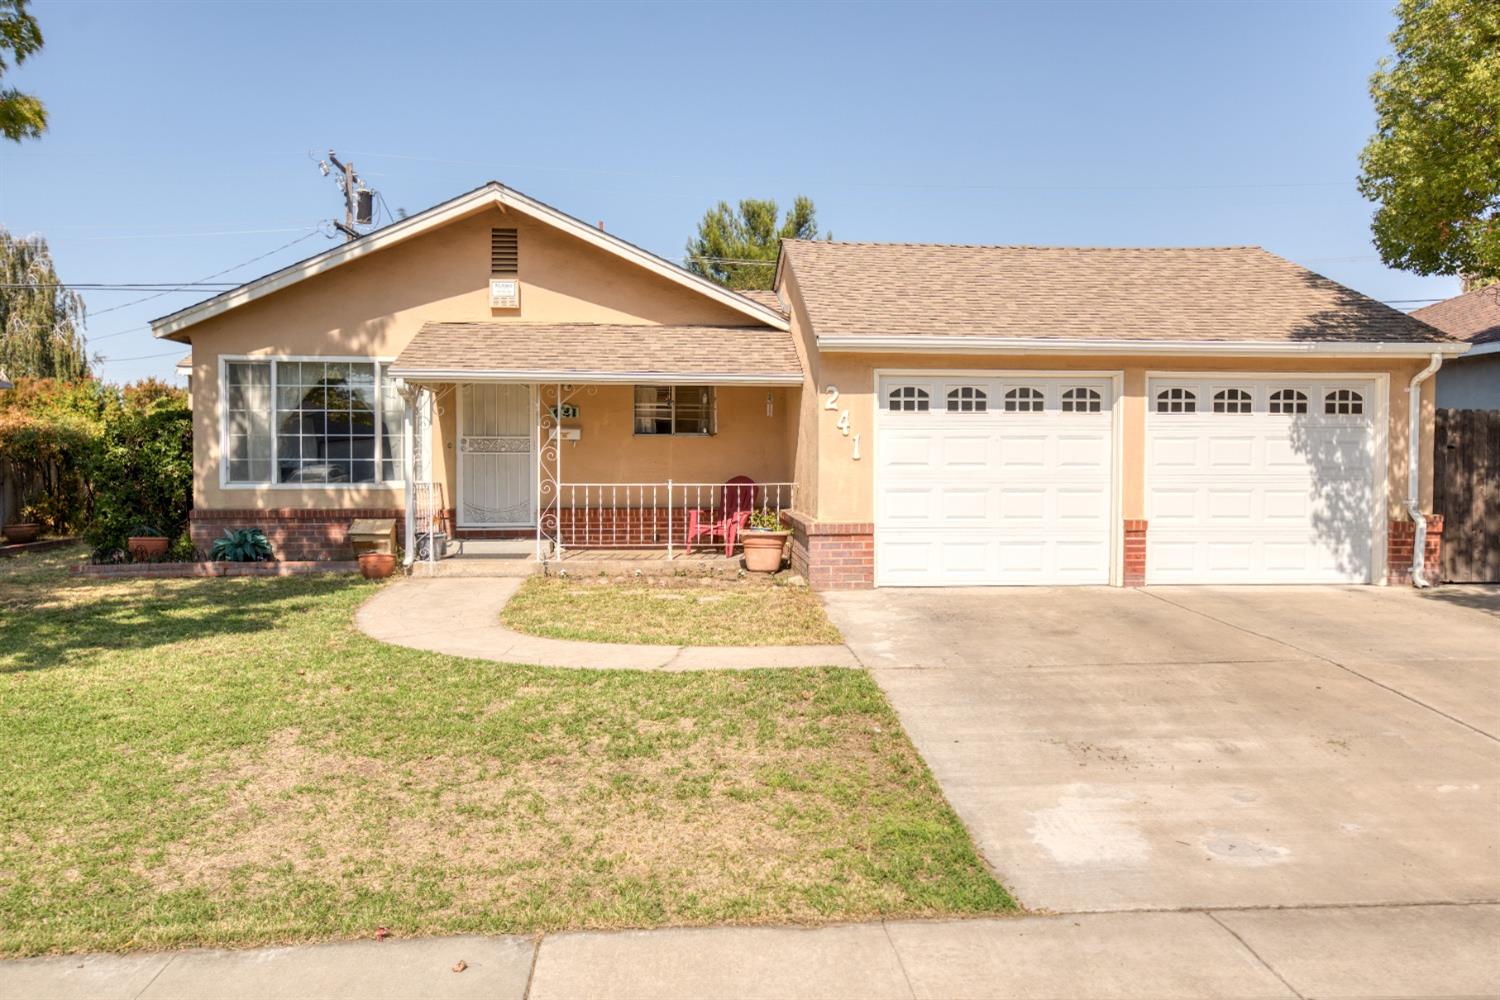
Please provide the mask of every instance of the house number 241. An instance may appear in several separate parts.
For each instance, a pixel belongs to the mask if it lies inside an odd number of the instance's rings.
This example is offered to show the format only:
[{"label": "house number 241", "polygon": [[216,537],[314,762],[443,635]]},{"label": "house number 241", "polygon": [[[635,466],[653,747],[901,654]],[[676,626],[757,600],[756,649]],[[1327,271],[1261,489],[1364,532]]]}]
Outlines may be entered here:
[{"label": "house number 241", "polygon": [[[825,410],[839,412],[835,427],[846,437],[851,437],[851,421],[848,409],[839,410],[838,403],[840,393],[837,387],[830,384],[825,389],[826,396],[824,406]],[[860,434],[852,434],[852,459],[856,461],[860,460]]]}]

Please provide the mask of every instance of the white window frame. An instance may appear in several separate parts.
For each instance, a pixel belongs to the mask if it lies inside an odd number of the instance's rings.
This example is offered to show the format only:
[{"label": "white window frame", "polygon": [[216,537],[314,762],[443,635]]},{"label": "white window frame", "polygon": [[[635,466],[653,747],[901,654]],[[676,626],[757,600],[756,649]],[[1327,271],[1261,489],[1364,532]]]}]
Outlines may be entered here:
[{"label": "white window frame", "polygon": [[[279,470],[277,414],[278,363],[309,362],[374,364],[375,368],[375,396],[379,402],[387,367],[396,359],[391,356],[264,355],[225,354],[218,357],[218,388],[215,407],[219,436],[218,481],[221,490],[267,490],[333,492],[357,490],[405,489],[404,475],[409,455],[403,457],[399,463],[401,478],[358,483],[280,483],[275,480]],[[233,482],[228,477],[229,438],[227,369],[229,364],[238,362],[270,363],[271,438],[271,480],[263,482]],[[374,463],[378,475],[383,464],[383,435],[377,433]]]}]

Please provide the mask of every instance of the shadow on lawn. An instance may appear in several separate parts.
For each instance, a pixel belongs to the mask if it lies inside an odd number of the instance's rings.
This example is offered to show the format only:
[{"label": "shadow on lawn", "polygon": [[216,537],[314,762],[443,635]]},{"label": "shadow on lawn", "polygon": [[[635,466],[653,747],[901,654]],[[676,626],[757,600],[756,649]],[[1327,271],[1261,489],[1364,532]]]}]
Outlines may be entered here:
[{"label": "shadow on lawn", "polygon": [[95,652],[149,649],[195,639],[267,632],[287,615],[314,609],[327,595],[361,585],[359,577],[339,575],[275,578],[161,580],[125,582],[84,580],[66,575],[66,566],[40,568],[23,576],[0,576],[0,674],[34,671],[79,663],[80,657]]}]

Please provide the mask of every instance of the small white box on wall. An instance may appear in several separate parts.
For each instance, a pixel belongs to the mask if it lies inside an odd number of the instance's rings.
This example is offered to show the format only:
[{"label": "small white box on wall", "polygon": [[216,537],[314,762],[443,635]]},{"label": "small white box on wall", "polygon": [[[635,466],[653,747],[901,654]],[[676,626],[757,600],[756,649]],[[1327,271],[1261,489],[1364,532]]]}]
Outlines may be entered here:
[{"label": "small white box on wall", "polygon": [[489,292],[490,308],[495,309],[514,309],[519,308],[519,280],[512,278],[491,279],[489,283]]}]

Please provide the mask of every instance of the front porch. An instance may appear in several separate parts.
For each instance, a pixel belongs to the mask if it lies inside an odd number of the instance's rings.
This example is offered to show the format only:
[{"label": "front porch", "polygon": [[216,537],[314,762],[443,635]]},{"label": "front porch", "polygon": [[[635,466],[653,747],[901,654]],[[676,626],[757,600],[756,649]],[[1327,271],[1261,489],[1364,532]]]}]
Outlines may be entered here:
[{"label": "front porch", "polygon": [[534,572],[600,572],[647,575],[698,572],[714,575],[739,571],[738,538],[756,511],[776,518],[795,507],[798,490],[790,475],[798,389],[781,386],[522,383],[491,381],[408,383],[404,388],[409,438],[405,535],[408,565],[425,564],[423,575],[522,575]]}]

